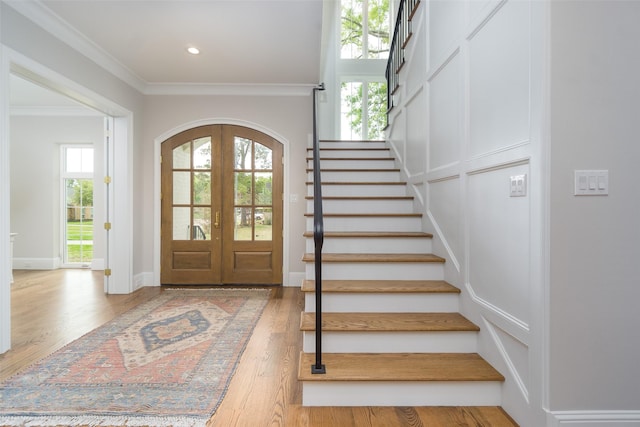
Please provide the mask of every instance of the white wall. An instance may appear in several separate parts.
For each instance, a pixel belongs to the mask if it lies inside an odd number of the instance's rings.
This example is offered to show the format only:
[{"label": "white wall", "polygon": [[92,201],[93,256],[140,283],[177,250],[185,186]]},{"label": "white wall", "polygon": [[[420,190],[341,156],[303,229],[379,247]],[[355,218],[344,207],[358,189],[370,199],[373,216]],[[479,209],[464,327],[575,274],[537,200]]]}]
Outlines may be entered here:
[{"label": "white wall", "polygon": [[[10,160],[11,178],[11,231],[19,233],[14,244],[14,268],[33,269],[57,268],[61,261],[61,217],[60,144],[89,143],[93,144],[95,156],[94,167],[96,179],[94,187],[94,220],[96,224],[104,223],[103,186],[100,178],[104,176],[103,167],[103,144],[104,134],[102,117],[54,117],[12,116],[10,121],[11,137]],[[104,236],[96,226],[94,237],[94,259],[104,259]]]},{"label": "white wall", "polygon": [[[203,124],[208,121],[218,123],[244,123],[248,127],[253,127],[271,135],[285,144],[285,173],[289,173],[285,183],[285,208],[289,208],[285,215],[286,246],[289,252],[284,266],[289,268],[284,271],[285,281],[292,286],[300,286],[300,280],[304,274],[304,266],[301,260],[304,252],[305,211],[306,205],[304,198],[306,194],[306,152],[312,131],[312,100],[310,87],[309,96],[146,96],[144,120],[145,130],[140,164],[144,173],[144,190],[140,193],[144,208],[144,217],[152,219],[154,211],[154,170],[160,166],[154,162],[154,144],[158,138],[191,123]],[[153,244],[159,240],[152,221],[145,221],[143,225],[143,235],[144,271],[153,271]],[[296,197],[298,201],[293,201],[290,196]]]},{"label": "white wall", "polygon": [[[545,37],[540,2],[511,1],[435,1],[423,2],[412,23],[413,36],[407,48],[407,62],[400,74],[400,89],[396,96],[389,136],[405,174],[425,213],[424,228],[437,236],[434,246],[436,253],[446,258],[446,279],[463,290],[462,312],[481,327],[478,351],[506,376],[502,406],[523,426],[540,426],[545,422],[542,407],[542,365],[538,359],[542,338],[537,313],[544,309],[540,296],[543,283],[538,279],[541,252],[539,235],[542,229],[540,222],[541,165],[540,161],[541,97],[544,74],[539,70]],[[510,197],[510,176],[526,174],[528,185],[526,197]]]},{"label": "white wall", "polygon": [[[551,67],[550,262],[550,407],[556,418],[575,419],[588,409],[607,421],[596,425],[612,425],[631,416],[631,425],[640,425],[640,342],[638,328],[640,321],[640,281],[637,267],[640,237],[640,192],[635,174],[640,153],[638,138],[638,121],[640,117],[640,57],[637,44],[640,39],[640,3],[625,1],[597,1],[581,2],[561,1],[551,3]],[[605,169],[609,171],[609,197],[574,197],[573,192],[573,173],[582,169]]]}]

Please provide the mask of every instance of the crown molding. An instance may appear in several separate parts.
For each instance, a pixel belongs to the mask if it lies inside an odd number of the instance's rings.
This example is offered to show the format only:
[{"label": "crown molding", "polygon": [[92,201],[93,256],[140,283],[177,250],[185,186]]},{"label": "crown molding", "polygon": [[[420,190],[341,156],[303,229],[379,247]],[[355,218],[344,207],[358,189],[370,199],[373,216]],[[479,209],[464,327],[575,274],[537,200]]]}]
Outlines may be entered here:
[{"label": "crown molding", "polygon": [[12,1],[5,3],[43,29],[51,34],[94,62],[98,65],[134,88],[143,93],[147,84],[137,75],[118,61],[103,49],[85,36],[56,14],[44,5],[38,0],[31,1]]},{"label": "crown molding", "polygon": [[186,83],[158,83],[156,84],[148,84],[144,95],[222,95],[245,96],[310,96],[313,88],[318,84],[210,84]]}]

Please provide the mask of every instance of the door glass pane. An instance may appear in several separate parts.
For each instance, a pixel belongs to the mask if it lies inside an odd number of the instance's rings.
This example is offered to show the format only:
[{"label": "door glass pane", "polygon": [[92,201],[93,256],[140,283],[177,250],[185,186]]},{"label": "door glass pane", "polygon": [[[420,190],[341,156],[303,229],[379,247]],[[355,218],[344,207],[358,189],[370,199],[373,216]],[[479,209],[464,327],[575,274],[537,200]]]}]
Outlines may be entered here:
[{"label": "door glass pane", "polygon": [[211,208],[205,207],[193,207],[193,223],[194,221],[192,236],[193,240],[211,240]]},{"label": "door glass pane", "polygon": [[234,239],[246,241],[247,240],[252,240],[252,228],[253,222],[251,216],[252,208],[240,208],[236,207],[234,210]]},{"label": "door glass pane", "polygon": [[191,153],[190,151],[192,143],[188,142],[173,149],[173,169],[190,169],[191,165]]},{"label": "door glass pane", "polygon": [[65,235],[66,244],[65,247],[65,263],[87,263],[92,261],[93,255],[93,179],[65,179],[66,214]]},{"label": "door glass pane", "polygon": [[234,169],[241,169],[250,170],[251,168],[252,155],[251,154],[252,144],[251,140],[236,136],[234,139]]},{"label": "door glass pane", "polygon": [[173,240],[190,240],[190,207],[173,207]]},{"label": "door glass pane", "polygon": [[272,150],[262,144],[255,142],[255,169],[272,169]]},{"label": "door glass pane", "polygon": [[252,205],[252,174],[243,172],[235,172],[234,187],[234,195],[235,193],[234,204],[237,205]]},{"label": "door glass pane", "polygon": [[211,172],[194,172],[193,179],[193,203],[196,205],[211,205]]},{"label": "door glass pane", "polygon": [[173,204],[191,204],[191,173],[182,171],[173,171]]},{"label": "door glass pane", "polygon": [[193,141],[194,149],[193,159],[194,165],[194,169],[211,169],[211,136],[200,138]]},{"label": "door glass pane", "polygon": [[256,172],[255,175],[255,205],[272,205],[272,181],[273,181],[271,172]]},{"label": "door glass pane", "polygon": [[254,213],[255,225],[255,240],[272,240],[272,208],[257,208]]}]

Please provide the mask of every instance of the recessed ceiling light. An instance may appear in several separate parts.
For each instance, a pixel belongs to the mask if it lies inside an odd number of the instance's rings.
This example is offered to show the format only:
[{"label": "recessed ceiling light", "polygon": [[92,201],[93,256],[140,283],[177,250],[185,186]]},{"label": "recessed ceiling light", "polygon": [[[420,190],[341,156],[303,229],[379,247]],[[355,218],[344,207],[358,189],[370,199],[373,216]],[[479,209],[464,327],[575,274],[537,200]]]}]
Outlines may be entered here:
[{"label": "recessed ceiling light", "polygon": [[194,47],[188,47],[187,50],[190,54],[197,55],[201,52],[200,51],[198,48]]}]

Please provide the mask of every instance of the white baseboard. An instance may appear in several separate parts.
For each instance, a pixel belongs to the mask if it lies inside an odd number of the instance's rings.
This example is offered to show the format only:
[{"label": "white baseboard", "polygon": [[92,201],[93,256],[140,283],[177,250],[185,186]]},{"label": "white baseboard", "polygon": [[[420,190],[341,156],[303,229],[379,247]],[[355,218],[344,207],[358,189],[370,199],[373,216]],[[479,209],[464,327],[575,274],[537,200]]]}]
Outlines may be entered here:
[{"label": "white baseboard", "polygon": [[133,278],[133,292],[143,287],[150,286],[155,286],[153,282],[153,272],[145,272],[137,274]]},{"label": "white baseboard", "polygon": [[14,257],[12,261],[12,268],[18,270],[54,270],[60,268],[61,264],[60,258],[16,258]]},{"label": "white baseboard", "polygon": [[555,411],[549,412],[549,421],[548,425],[551,427],[562,427],[566,426],[575,427],[640,427],[640,411]]},{"label": "white baseboard", "polygon": [[288,281],[284,283],[283,284],[284,287],[301,287],[302,283],[302,282],[305,278],[305,272],[289,272],[288,277]]},{"label": "white baseboard", "polygon": [[91,270],[96,270],[101,271],[99,270],[104,270],[104,259],[93,259],[91,263]]}]

